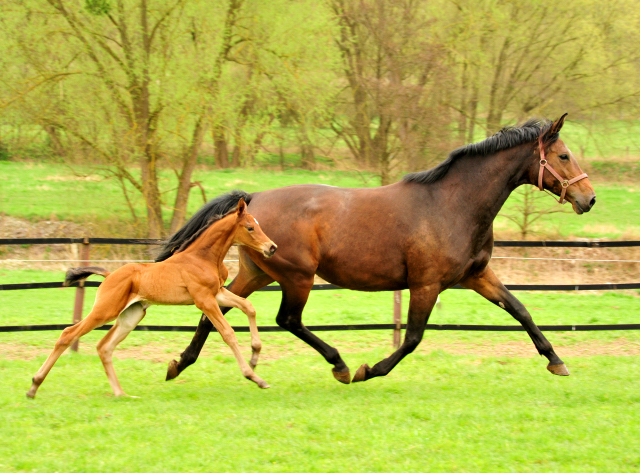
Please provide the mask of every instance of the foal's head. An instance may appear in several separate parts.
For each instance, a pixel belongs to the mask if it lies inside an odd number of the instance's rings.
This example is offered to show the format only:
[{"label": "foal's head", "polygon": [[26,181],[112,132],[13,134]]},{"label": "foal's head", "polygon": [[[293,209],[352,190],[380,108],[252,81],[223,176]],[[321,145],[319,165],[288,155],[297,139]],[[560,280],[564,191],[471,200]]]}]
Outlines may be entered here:
[{"label": "foal's head", "polygon": [[[542,147],[541,156],[544,152],[544,158],[563,180],[560,180],[547,170],[543,174],[542,187],[559,196],[563,196],[572,204],[574,211],[578,214],[589,211],[596,202],[595,192],[588,178],[580,178],[583,173],[573,154],[558,136],[567,114],[564,115],[552,123],[548,129],[543,131],[539,141]],[[536,173],[536,182],[539,177]],[[576,178],[580,179],[572,182]]]},{"label": "foal's head", "polygon": [[260,227],[257,221],[247,210],[247,206],[244,199],[240,199],[236,213],[236,230],[233,243],[246,246],[262,253],[265,257],[270,258],[276,252],[277,245],[266,236]]}]

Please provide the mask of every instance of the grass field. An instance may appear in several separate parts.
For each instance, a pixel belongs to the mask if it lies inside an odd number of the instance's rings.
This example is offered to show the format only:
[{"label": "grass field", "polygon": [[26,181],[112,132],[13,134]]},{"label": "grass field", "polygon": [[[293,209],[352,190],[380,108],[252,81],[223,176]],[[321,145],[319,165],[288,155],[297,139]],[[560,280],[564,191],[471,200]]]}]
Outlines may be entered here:
[{"label": "grass field", "polygon": [[[53,218],[97,225],[101,236],[115,236],[113,232],[126,233],[118,236],[129,237],[136,236],[131,223],[131,215],[116,181],[102,179],[99,175],[75,176],[67,167],[51,164],[43,165],[26,163],[0,162],[0,213],[35,221]],[[580,216],[573,215],[569,206],[565,207],[570,214],[558,213],[544,216],[537,225],[538,234],[556,238],[580,237],[589,238],[632,238],[640,234],[640,186],[629,183],[625,185],[594,182],[599,201],[590,213]],[[299,170],[281,171],[253,170],[214,170],[200,169],[194,179],[200,180],[211,198],[236,188],[251,192],[294,184],[315,183],[349,187],[359,187],[377,185],[378,180],[369,174],[336,171],[312,172]],[[517,228],[504,217],[499,216],[496,221],[496,231],[512,235]],[[199,189],[194,189],[189,202],[189,214],[194,212],[203,204]],[[520,197],[514,194],[505,205],[504,212],[510,212]],[[541,200],[541,208],[554,208],[558,205],[550,197]],[[143,216],[143,206],[141,200],[136,198],[138,216]],[[172,190],[167,190],[167,202],[171,202]],[[169,174],[165,173],[165,184],[169,183]],[[165,214],[168,220],[171,209],[166,209]],[[114,222],[118,223],[116,231]]]},{"label": "grass field", "polygon": [[[258,371],[273,387],[262,391],[241,377],[231,352],[213,333],[198,363],[173,382],[163,382],[167,362],[178,355],[192,335],[185,333],[132,333],[116,352],[116,369],[125,390],[141,399],[113,399],[94,347],[104,332],[95,332],[82,339],[80,353],[62,356],[33,402],[23,397],[33,376],[59,336],[59,332],[0,333],[2,388],[0,392],[0,471],[310,471],[453,471],[486,472],[496,471],[631,472],[640,469],[640,383],[638,379],[640,336],[637,332],[546,333],[573,374],[567,378],[551,376],[524,333],[427,332],[421,346],[387,377],[349,386],[340,385],[331,377],[330,368],[319,355],[289,334],[262,332],[263,353]],[[638,290],[621,293],[518,293],[538,323],[637,323]],[[303,318],[307,324],[356,323],[390,323],[392,308],[391,294],[342,291],[313,292]],[[3,291],[0,325],[62,323],[70,320],[74,289]],[[468,290],[443,293],[443,309],[433,312],[431,323],[516,324],[507,315]],[[339,349],[353,372],[363,362],[374,363],[391,353],[391,331],[327,332],[318,334]],[[143,323],[195,325],[199,316],[195,308],[151,307]],[[251,298],[258,312],[258,325],[272,325],[279,301],[279,293],[256,293]],[[59,280],[62,273],[0,270],[0,283]],[[228,317],[232,325],[247,325],[244,316],[232,310]],[[249,354],[249,336],[238,334],[245,356]],[[87,289],[85,312],[91,307],[96,289]]]}]

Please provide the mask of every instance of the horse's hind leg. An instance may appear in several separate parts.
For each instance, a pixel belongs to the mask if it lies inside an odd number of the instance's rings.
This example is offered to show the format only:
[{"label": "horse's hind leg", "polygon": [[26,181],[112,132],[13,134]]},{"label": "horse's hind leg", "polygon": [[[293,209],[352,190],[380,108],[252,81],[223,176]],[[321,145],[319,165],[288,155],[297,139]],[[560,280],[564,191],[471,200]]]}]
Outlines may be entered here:
[{"label": "horse's hind leg", "polygon": [[407,325],[404,342],[395,352],[385,359],[370,367],[364,363],[357,371],[353,378],[353,382],[364,381],[374,377],[383,376],[387,375],[405,356],[414,351],[422,339],[427,321],[436,302],[439,292],[440,287],[439,284],[414,288],[410,288],[410,298]]},{"label": "horse's hind leg", "polygon": [[144,317],[146,312],[141,303],[134,303],[120,313],[114,325],[105,336],[97,345],[97,350],[102,362],[109,382],[116,397],[126,395],[121,386],[117,378],[112,361],[112,354],[117,345],[127,337],[129,333],[133,330]]},{"label": "horse's hind leg", "polygon": [[246,299],[238,296],[223,287],[216,296],[216,300],[220,306],[238,308],[246,314],[249,322],[251,337],[252,357],[250,363],[251,368],[255,370],[258,360],[262,345],[257,327],[256,318],[256,312],[252,304]]},{"label": "horse's hind leg", "polygon": [[570,374],[564,363],[556,354],[551,344],[542,333],[533,321],[531,316],[522,303],[506,289],[489,267],[486,267],[482,273],[468,278],[460,284],[466,287],[472,289],[485,298],[505,310],[517,320],[525,329],[529,335],[539,353],[547,358],[549,361],[547,368],[553,374],[566,376]]},{"label": "horse's hind leg", "polygon": [[31,398],[34,398],[39,387],[42,383],[55,363],[68,347],[81,337],[94,329],[115,318],[118,315],[115,312],[111,318],[102,314],[95,308],[85,319],[70,327],[65,328],[55,345],[54,349],[40,369],[33,378],[32,386],[26,395]]}]

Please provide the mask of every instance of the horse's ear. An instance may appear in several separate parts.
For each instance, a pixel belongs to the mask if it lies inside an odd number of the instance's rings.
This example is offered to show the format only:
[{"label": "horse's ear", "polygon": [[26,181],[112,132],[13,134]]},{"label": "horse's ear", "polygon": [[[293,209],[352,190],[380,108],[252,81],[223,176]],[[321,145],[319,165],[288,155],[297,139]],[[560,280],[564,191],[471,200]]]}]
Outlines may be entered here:
[{"label": "horse's ear", "polygon": [[549,131],[550,134],[558,134],[563,126],[565,118],[568,114],[569,113],[564,113],[562,116],[553,123]]},{"label": "horse's ear", "polygon": [[243,198],[241,198],[238,203],[237,212],[238,217],[239,217],[243,216],[246,212],[246,208],[247,208],[246,204]]}]

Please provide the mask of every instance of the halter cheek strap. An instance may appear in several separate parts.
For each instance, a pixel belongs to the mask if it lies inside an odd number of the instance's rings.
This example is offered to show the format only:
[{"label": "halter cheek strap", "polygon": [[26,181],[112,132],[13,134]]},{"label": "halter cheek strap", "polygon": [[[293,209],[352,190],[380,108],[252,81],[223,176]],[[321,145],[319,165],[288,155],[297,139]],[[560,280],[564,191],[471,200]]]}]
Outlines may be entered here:
[{"label": "halter cheek strap", "polygon": [[547,169],[562,185],[562,191],[558,202],[561,204],[565,203],[564,197],[569,186],[589,176],[585,173],[584,173],[570,180],[564,179],[557,173],[547,161],[545,156],[545,152],[542,141],[542,136],[539,139],[540,159],[540,165],[538,177],[538,184],[539,190],[543,191],[543,178],[544,170]]}]

